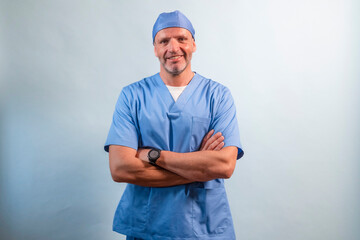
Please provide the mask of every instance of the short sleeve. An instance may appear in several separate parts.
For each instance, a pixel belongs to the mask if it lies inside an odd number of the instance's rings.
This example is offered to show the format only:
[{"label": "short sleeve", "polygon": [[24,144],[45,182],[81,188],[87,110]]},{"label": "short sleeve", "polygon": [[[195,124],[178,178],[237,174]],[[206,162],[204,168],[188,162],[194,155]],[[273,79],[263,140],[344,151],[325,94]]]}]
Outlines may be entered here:
[{"label": "short sleeve", "polygon": [[[135,112],[131,109],[131,104],[133,101],[127,97],[125,89],[123,89],[118,99],[113,116],[112,124],[111,125],[106,142],[104,146],[104,150],[108,152],[110,145],[118,145],[130,147],[137,150],[138,148],[138,128],[134,119]],[[132,96],[131,94],[128,95]]]},{"label": "short sleeve", "polygon": [[213,129],[217,132],[221,132],[224,137],[224,143],[225,143],[224,147],[229,146],[235,146],[238,148],[238,152],[237,159],[240,159],[244,155],[244,151],[242,149],[237,119],[236,114],[236,110],[234,102],[231,94],[228,88],[224,87],[222,91],[219,93],[220,97],[219,100],[216,104],[216,110],[213,118],[211,124],[211,129]]}]

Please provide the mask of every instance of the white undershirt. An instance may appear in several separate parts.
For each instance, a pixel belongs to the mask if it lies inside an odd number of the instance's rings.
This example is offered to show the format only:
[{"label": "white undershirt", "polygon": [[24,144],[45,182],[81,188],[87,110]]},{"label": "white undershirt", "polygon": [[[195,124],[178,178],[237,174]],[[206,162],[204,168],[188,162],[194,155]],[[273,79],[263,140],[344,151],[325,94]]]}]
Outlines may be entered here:
[{"label": "white undershirt", "polygon": [[177,87],[171,86],[166,85],[166,86],[171,94],[175,102],[176,102],[179,97],[186,87],[186,86]]}]

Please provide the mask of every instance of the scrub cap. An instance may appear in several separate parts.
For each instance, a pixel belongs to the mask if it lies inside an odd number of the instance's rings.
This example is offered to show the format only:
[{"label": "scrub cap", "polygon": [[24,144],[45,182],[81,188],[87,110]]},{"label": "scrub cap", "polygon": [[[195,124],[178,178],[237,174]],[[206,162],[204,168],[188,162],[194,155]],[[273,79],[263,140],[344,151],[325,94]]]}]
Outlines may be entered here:
[{"label": "scrub cap", "polygon": [[165,12],[160,14],[155,23],[153,27],[153,29],[152,33],[153,41],[154,42],[156,34],[161,30],[167,28],[174,27],[178,27],[187,29],[192,35],[195,41],[195,31],[191,23],[187,17],[182,13],[180,11],[176,10],[177,11],[167,13]]}]

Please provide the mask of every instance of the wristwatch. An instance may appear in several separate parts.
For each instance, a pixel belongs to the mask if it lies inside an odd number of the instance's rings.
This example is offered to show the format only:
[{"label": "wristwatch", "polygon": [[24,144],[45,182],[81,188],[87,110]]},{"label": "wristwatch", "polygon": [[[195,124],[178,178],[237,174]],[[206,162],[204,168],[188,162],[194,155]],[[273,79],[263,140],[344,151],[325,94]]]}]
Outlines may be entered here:
[{"label": "wristwatch", "polygon": [[160,156],[160,154],[161,150],[155,148],[151,148],[151,149],[148,153],[148,155],[149,163],[155,166],[157,166],[156,162]]}]

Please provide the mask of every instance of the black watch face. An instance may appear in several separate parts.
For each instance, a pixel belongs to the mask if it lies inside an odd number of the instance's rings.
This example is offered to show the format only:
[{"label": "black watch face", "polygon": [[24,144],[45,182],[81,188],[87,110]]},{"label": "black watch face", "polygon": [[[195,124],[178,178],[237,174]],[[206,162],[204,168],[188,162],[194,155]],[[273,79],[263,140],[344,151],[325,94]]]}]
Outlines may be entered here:
[{"label": "black watch face", "polygon": [[149,153],[149,157],[152,159],[157,159],[159,156],[159,152],[155,150],[151,150]]}]

